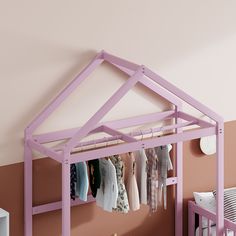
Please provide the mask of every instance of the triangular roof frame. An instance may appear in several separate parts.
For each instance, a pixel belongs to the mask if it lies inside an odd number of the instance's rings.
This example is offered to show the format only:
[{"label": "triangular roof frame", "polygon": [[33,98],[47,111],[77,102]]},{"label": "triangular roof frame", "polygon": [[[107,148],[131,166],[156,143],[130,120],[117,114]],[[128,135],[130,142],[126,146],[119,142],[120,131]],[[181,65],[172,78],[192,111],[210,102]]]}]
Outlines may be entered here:
[{"label": "triangular roof frame", "polygon": [[[122,153],[129,151],[133,151],[170,143],[177,143],[176,150],[176,177],[169,178],[169,185],[177,184],[176,191],[176,200],[175,231],[177,236],[182,236],[183,179],[182,142],[184,141],[206,136],[216,134],[217,138],[217,181],[216,228],[217,235],[222,235],[224,227],[224,206],[223,202],[224,176],[224,125],[222,117],[186,93],[167,81],[145,66],[136,64],[101,51],[90,63],[30,124],[25,129],[25,202],[25,227],[27,235],[32,235],[32,212],[36,214],[62,208],[62,235],[70,235],[70,164]],[[170,135],[143,140],[136,140],[133,136],[122,133],[123,141],[128,142],[121,145],[115,145],[83,152],[75,153],[71,159],[72,150],[78,143],[83,138],[92,131],[96,132],[105,131],[113,136],[121,133],[113,128],[116,127],[118,130],[121,123],[131,124],[138,123],[139,117],[116,121],[107,122],[103,124],[98,123],[124,95],[138,82],[142,84],[164,98],[175,106],[175,110],[167,111],[157,114],[150,114],[145,116],[144,120],[162,119],[170,116],[175,119],[175,125],[160,127],[160,129],[175,129],[175,133]],[[71,130],[58,131],[46,134],[33,136],[33,133],[36,129],[75,89],[101,62],[106,61],[131,76],[86,123],[82,127]],[[32,209],[32,151],[33,149],[38,151],[53,159],[62,163],[62,202],[51,203],[34,207]],[[214,125],[196,118],[181,111],[182,105],[181,99],[216,122]],[[54,149],[45,147],[38,139],[52,141],[65,139],[65,137],[70,138],[59,152]],[[186,120],[188,124],[192,124],[191,120],[196,122],[202,129],[195,129],[188,132],[182,132],[182,126],[181,119]],[[109,128],[109,124],[115,125]]]},{"label": "triangular roof frame", "polygon": [[[164,79],[160,76],[145,66],[136,64],[110,54],[102,50],[72,82],[33,120],[28,126],[25,131],[27,137],[32,137],[33,133],[56,108],[76,89],[83,80],[87,78],[89,74],[93,72],[104,60],[119,69],[131,77],[119,88],[97,112],[73,135],[71,139],[69,139],[65,145],[65,149],[71,151],[81,139],[83,139],[98,123],[117,103],[137,82],[139,82],[177,107],[181,107],[182,104],[181,99],[216,122],[221,122],[223,121],[222,117],[177,87]],[[131,140],[131,137],[125,137],[130,140]]]}]

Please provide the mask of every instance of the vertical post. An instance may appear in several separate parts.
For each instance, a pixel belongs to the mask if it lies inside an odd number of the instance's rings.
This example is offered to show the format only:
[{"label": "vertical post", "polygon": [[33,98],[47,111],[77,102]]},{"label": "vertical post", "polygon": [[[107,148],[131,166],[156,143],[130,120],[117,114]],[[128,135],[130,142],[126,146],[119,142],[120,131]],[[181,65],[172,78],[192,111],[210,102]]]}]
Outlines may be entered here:
[{"label": "vertical post", "polygon": [[65,151],[64,154],[64,156],[62,164],[62,236],[70,236],[71,224],[71,217],[70,212],[71,208],[70,197],[70,152]]},{"label": "vertical post", "polygon": [[188,202],[188,236],[194,236],[195,232],[195,212],[193,211],[192,202]]},{"label": "vertical post", "polygon": [[216,198],[217,202],[216,213],[217,211],[216,218],[216,235],[222,236],[224,232],[224,123],[223,121],[217,123],[217,150],[217,175],[216,179],[217,183],[217,191]]},{"label": "vertical post", "polygon": [[27,236],[32,236],[32,216],[33,218],[32,211],[32,206],[33,208],[32,201],[32,151],[27,142],[28,138],[26,134],[25,133],[24,148],[24,235]]},{"label": "vertical post", "polygon": [[[182,236],[183,234],[183,143],[181,142],[177,142],[176,145],[176,158],[175,165],[176,171],[175,171],[177,179],[177,184],[175,190],[175,235],[178,236]],[[176,112],[175,119],[175,123],[179,123],[182,121],[181,120],[178,116],[178,112],[181,111],[181,107],[177,106],[175,106],[175,114]],[[181,133],[182,132],[182,128],[178,128],[174,131],[177,133]]]}]

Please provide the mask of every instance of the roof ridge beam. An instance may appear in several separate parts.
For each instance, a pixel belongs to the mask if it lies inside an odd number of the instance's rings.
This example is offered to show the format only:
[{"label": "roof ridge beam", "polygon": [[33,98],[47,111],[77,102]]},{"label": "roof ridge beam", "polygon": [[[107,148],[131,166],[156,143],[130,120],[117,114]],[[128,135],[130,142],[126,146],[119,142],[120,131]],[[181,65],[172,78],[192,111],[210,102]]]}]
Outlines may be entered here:
[{"label": "roof ridge beam", "polygon": [[137,71],[140,66],[140,65],[134,63],[129,61],[116,56],[110,54],[104,51],[103,52],[103,56],[104,60],[111,64],[113,64],[124,67],[133,71],[133,72]]}]

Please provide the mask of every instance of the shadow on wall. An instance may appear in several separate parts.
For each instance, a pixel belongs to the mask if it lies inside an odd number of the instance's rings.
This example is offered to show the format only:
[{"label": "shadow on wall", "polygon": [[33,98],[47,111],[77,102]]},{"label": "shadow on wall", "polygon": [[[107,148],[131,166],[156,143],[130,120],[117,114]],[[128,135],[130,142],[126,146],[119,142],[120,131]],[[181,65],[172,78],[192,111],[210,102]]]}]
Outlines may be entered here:
[{"label": "shadow on wall", "polygon": [[[156,234],[155,233],[155,232],[159,231],[160,233],[160,229],[158,230],[157,227],[158,224],[159,228],[163,227],[163,231],[165,232],[164,228],[166,227],[166,220],[163,218],[161,218],[157,221],[156,217],[150,216],[147,216],[141,224],[137,227],[129,231],[124,234],[119,235],[118,233],[117,236],[142,236],[147,235],[147,236]],[[161,235],[159,232],[157,235]],[[156,225],[155,223],[156,220]],[[156,216],[156,214],[154,215]]]},{"label": "shadow on wall", "polygon": [[[145,222],[150,221],[150,217],[147,216],[139,226],[129,231],[124,234],[120,235],[117,234],[117,236],[125,236],[138,235],[136,236],[140,235],[143,235],[143,230],[145,223]],[[148,235],[152,235],[148,233],[151,233],[147,231],[149,230],[145,230],[145,234]],[[150,228],[149,231],[151,231]]]},{"label": "shadow on wall", "polygon": [[200,139],[195,139],[196,140],[192,140],[190,143],[190,147],[194,156],[197,157],[204,157],[205,155],[203,153],[200,148]]},{"label": "shadow on wall", "polygon": [[[80,52],[69,49],[69,52],[61,52],[62,48],[55,48],[55,45],[52,46],[51,43],[40,42],[39,41],[37,45],[34,41],[34,48],[39,50],[43,49],[46,53],[48,48],[50,53],[54,52],[57,56],[59,50],[63,56],[64,54],[66,58],[76,58],[72,60],[76,64],[72,64],[68,71],[63,74],[57,79],[57,83],[55,83],[51,86],[45,87],[43,91],[40,91],[40,99],[32,99],[32,95],[23,94],[19,96],[30,97],[31,95],[31,101],[27,103],[27,112],[22,112],[17,114],[17,119],[15,119],[16,123],[12,123],[10,127],[5,131],[6,135],[4,137],[3,143],[1,143],[1,149],[4,154],[12,157],[16,156],[16,150],[18,152],[16,161],[23,160],[23,144],[24,130],[29,123],[55,96],[70,82],[94,56],[96,52],[92,50],[84,52],[82,51]],[[30,85],[27,89],[29,94],[32,93]],[[35,84],[37,90],[37,80]],[[16,148],[12,148],[13,145]],[[21,158],[18,157],[21,156]]]}]

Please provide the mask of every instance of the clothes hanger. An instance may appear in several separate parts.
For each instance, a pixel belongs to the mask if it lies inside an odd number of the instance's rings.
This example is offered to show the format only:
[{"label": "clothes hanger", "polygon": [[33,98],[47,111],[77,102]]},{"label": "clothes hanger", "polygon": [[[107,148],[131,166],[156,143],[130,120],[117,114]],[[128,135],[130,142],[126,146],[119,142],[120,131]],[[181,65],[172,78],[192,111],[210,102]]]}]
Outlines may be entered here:
[{"label": "clothes hanger", "polygon": [[140,130],[142,136],[141,137],[141,141],[143,141],[143,132],[144,131]]},{"label": "clothes hanger", "polygon": [[78,152],[82,152],[83,150],[83,145],[82,145],[78,147]]},{"label": "clothes hanger", "polygon": [[119,136],[117,134],[116,139],[117,137],[117,141],[116,145],[120,144],[119,143]]},{"label": "clothes hanger", "polygon": [[105,142],[105,147],[109,146],[108,145],[108,140],[105,136],[104,138],[106,143]]},{"label": "clothes hanger", "polygon": [[96,143],[95,139],[93,140],[94,144],[94,149],[96,149]]},{"label": "clothes hanger", "polygon": [[154,135],[153,131],[153,128],[151,128],[152,135],[151,137],[152,139]]},{"label": "clothes hanger", "polygon": [[[105,140],[105,147],[109,146],[108,145],[108,140],[105,136],[104,138]],[[109,160],[109,157],[105,157],[106,160]]]}]

